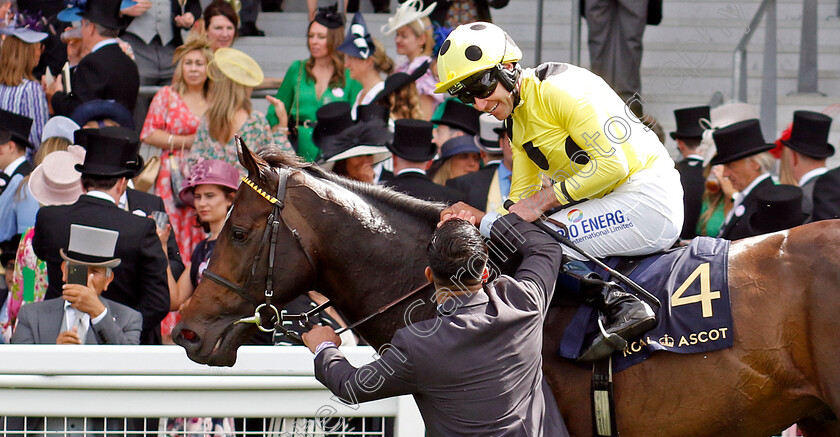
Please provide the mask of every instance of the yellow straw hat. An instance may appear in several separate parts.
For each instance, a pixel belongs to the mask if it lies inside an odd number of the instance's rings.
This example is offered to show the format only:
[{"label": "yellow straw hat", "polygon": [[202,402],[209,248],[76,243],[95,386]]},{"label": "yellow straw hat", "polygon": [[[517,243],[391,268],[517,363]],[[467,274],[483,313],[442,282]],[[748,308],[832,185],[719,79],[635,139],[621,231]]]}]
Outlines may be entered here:
[{"label": "yellow straw hat", "polygon": [[227,77],[236,83],[248,87],[255,87],[261,84],[264,79],[264,74],[262,70],[255,60],[245,53],[235,49],[229,48],[219,48],[215,53],[213,61],[218,69]]}]

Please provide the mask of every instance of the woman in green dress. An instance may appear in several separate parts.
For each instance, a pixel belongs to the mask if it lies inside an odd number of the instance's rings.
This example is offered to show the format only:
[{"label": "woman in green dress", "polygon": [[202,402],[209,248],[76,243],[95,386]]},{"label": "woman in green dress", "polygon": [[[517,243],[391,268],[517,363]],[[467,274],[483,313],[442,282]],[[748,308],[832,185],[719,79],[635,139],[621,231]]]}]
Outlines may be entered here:
[{"label": "woman in green dress", "polygon": [[325,104],[338,101],[344,101],[352,104],[362,87],[360,83],[350,78],[349,70],[345,69],[341,54],[336,50],[344,38],[344,17],[333,7],[321,8],[309,26],[307,39],[310,59],[294,61],[289,68],[275,97],[279,102],[269,99],[273,103],[268,112],[268,121],[273,126],[278,125],[285,116],[277,112],[288,112],[288,124],[291,129],[289,136],[295,146],[298,155],[309,161],[315,161],[322,152],[312,140],[312,133],[318,108]]}]

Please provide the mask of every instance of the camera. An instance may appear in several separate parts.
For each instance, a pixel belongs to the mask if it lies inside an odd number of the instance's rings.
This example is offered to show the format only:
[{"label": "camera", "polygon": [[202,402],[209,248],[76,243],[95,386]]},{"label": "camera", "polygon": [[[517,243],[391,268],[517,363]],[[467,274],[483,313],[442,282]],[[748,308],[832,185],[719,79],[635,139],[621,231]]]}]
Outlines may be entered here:
[{"label": "camera", "polygon": [[67,284],[77,284],[87,286],[88,278],[88,266],[76,263],[68,263]]}]

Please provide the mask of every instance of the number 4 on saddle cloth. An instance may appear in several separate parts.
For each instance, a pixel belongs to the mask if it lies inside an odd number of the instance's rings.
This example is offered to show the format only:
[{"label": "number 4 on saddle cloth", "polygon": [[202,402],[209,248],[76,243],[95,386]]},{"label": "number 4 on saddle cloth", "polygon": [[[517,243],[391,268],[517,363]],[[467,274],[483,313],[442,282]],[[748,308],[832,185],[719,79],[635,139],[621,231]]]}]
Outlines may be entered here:
[{"label": "number 4 on saddle cloth", "polygon": [[[665,351],[685,354],[706,352],[733,347],[732,319],[728,283],[728,254],[730,241],[706,237],[697,237],[687,246],[642,258],[628,276],[645,289],[655,294],[662,303],[662,307],[656,310],[657,326],[640,338],[632,340],[624,351],[618,351],[613,354],[613,371],[618,372],[647,359],[654,351]],[[597,313],[590,306],[582,305],[565,330],[557,353],[564,358],[577,359],[582,352],[583,345],[589,345],[598,334]],[[620,256],[606,259],[606,264],[614,268],[621,261]],[[606,271],[593,267],[603,276],[607,276]]]}]

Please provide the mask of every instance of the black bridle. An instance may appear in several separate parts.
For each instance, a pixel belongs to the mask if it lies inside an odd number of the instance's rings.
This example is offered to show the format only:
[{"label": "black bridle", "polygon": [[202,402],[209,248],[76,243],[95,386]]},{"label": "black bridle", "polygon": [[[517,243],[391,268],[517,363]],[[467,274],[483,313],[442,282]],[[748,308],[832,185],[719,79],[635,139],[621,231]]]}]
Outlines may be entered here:
[{"label": "black bridle", "polygon": [[[309,317],[330,306],[330,302],[326,302],[309,312],[290,316],[281,316],[280,312],[272,302],[274,294],[274,263],[279,229],[281,224],[287,229],[297,242],[314,273],[316,270],[313,258],[304,246],[299,232],[293,228],[283,219],[282,210],[284,205],[287,182],[291,172],[288,168],[274,168],[278,175],[278,183],[276,196],[272,196],[247,177],[242,177],[242,182],[253,189],[262,197],[270,202],[274,206],[268,217],[266,227],[258,249],[252,262],[250,274],[242,286],[236,284],[207,269],[203,272],[203,276],[232,291],[245,300],[251,303],[256,307],[254,316],[241,319],[234,323],[254,323],[261,331],[270,332],[280,329],[295,340],[299,340],[299,336],[293,331],[289,331],[281,325],[285,321],[297,321],[302,324],[308,321]],[[266,242],[269,242],[268,267],[264,294],[265,302],[259,302],[246,292],[245,286],[251,281],[255,274]],[[263,319],[261,315],[264,310],[269,312],[268,321],[274,324],[267,327],[262,324]]]},{"label": "black bridle", "polygon": [[[283,326],[283,322],[295,322],[307,329],[312,328],[309,319],[332,305],[330,300],[306,312],[284,316],[271,301],[274,295],[274,261],[279,228],[281,223],[293,235],[313,271],[313,275],[317,272],[313,258],[304,246],[299,232],[285,221],[282,216],[288,179],[293,171],[284,167],[272,169],[278,173],[278,182],[276,195],[272,196],[247,177],[242,177],[242,182],[272,204],[273,208],[267,219],[267,224],[259,247],[252,262],[250,274],[242,286],[236,284],[207,269],[203,272],[202,276],[232,291],[245,300],[253,304],[256,308],[253,316],[240,319],[234,323],[253,323],[263,332],[281,331],[296,343],[304,344],[298,333]],[[245,287],[254,277],[266,241],[269,241],[268,269],[263,303],[258,301],[248,294]],[[338,334],[354,328],[400,303],[431,285],[427,282],[405,295],[383,306],[375,312],[346,327],[336,330]],[[262,311],[268,311],[268,321],[273,323],[267,327],[263,325]]]}]

